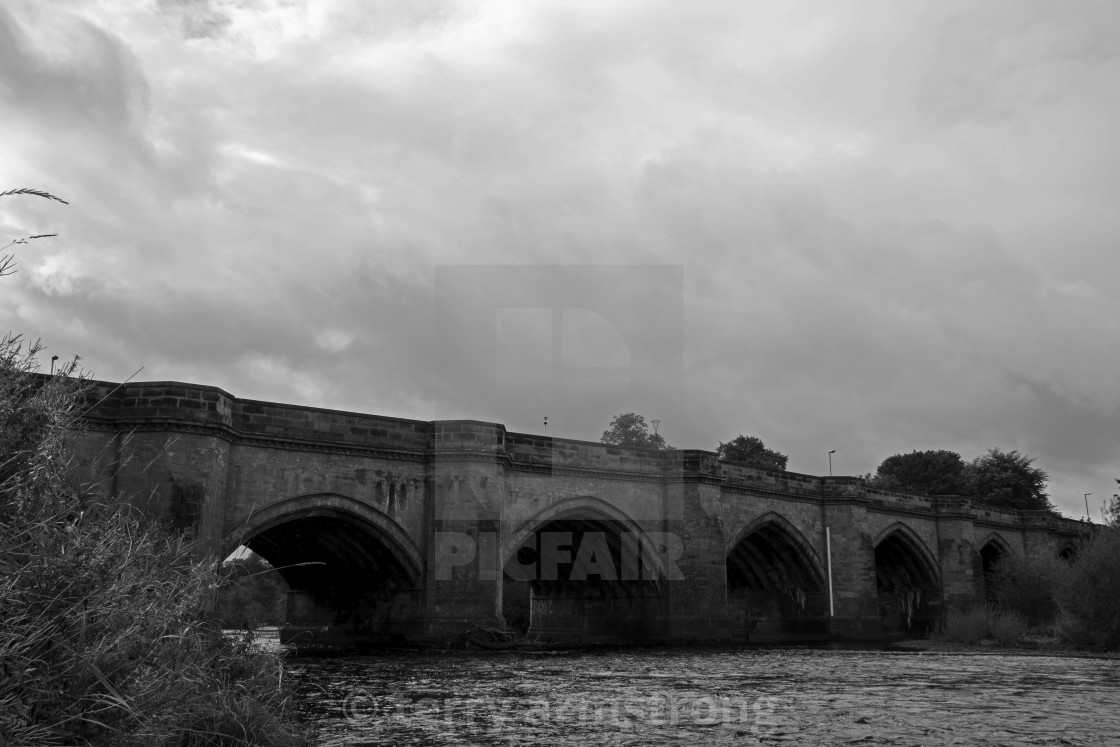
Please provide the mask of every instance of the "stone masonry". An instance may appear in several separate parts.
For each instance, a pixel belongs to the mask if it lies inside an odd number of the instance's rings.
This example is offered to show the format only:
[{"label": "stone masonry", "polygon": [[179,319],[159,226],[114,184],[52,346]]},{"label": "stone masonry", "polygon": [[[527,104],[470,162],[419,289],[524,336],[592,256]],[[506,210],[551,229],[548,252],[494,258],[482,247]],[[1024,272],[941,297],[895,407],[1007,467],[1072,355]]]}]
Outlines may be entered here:
[{"label": "stone masonry", "polygon": [[[121,384],[100,382],[95,387],[81,440],[80,458],[106,493],[123,495],[150,515],[196,535],[204,552],[222,557],[247,544],[279,568],[290,586],[287,638],[309,637],[335,642],[445,644],[464,637],[476,626],[502,626],[524,617],[530,635],[571,642],[729,642],[882,638],[911,635],[947,610],[984,601],[983,551],[1058,554],[1075,545],[1085,525],[1043,513],[996,510],[962,498],[916,496],[869,489],[858,478],[812,476],[720,462],[714,453],[700,450],[646,450],[508,432],[502,425],[473,421],[418,421],[238,399],[214,387],[168,382]],[[585,578],[575,570],[586,559],[606,564]],[[508,573],[512,563],[538,574],[517,579]],[[567,576],[547,577],[553,565]]]}]

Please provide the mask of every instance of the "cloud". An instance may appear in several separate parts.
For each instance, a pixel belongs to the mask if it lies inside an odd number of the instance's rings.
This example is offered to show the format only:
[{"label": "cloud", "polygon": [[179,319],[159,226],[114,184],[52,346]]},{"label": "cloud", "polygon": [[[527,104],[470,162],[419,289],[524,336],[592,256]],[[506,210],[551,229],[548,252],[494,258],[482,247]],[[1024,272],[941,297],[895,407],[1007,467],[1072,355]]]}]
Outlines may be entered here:
[{"label": "cloud", "polygon": [[186,39],[212,38],[222,36],[231,25],[231,17],[219,8],[217,3],[207,0],[158,0],[157,5],[161,11],[179,17],[181,32]]},{"label": "cloud", "polygon": [[[867,473],[888,455],[917,448],[951,448],[968,458],[994,446],[1023,449],[1051,474],[1057,504],[1075,513],[1083,492],[1107,493],[1113,472],[1120,307],[1115,299],[1117,159],[1117,14],[1108,2],[1056,8],[1014,3],[581,3],[245,3],[201,0],[148,6],[17,2],[0,11],[0,100],[7,115],[0,156],[12,185],[43,188],[70,199],[68,207],[27,199],[0,200],[0,230],[12,236],[58,231],[60,238],[19,251],[21,271],[0,293],[0,321],[43,338],[55,353],[79,352],[98,377],[190,380],[221,386],[240,396],[428,419],[472,416],[534,431],[546,413],[555,435],[595,440],[616,412],[639,410],[676,446],[706,448],[745,432],[790,455],[790,469],[820,473],[832,447],[838,472]],[[470,266],[559,268],[609,265],[682,267],[680,289],[660,288],[682,310],[683,341],[652,320],[641,330],[640,345],[680,364],[650,375],[681,382],[673,395],[656,396],[605,378],[562,391],[552,381],[552,311],[494,316],[484,375],[463,375],[477,361],[440,327],[439,268]],[[578,305],[561,312],[574,358],[633,362],[633,350],[584,318]],[[564,273],[525,274],[520,294],[540,300]],[[617,303],[644,304],[641,283],[621,283]]]}]

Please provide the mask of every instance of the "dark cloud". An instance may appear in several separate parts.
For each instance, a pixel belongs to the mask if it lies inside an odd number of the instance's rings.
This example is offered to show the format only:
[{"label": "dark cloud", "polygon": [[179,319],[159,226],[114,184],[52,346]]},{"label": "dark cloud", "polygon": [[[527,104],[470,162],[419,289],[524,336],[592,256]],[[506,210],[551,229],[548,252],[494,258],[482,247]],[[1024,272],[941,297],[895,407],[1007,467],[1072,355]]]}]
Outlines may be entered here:
[{"label": "dark cloud", "polygon": [[[44,338],[54,353],[81,352],[94,373],[105,378],[184,379],[219,385],[238,395],[425,419],[471,417],[536,431],[545,414],[555,435],[595,440],[616,411],[642,411],[676,447],[710,448],[743,432],[791,455],[790,469],[821,473],[833,447],[837,472],[868,473],[885,457],[917,448],[949,448],[971,458],[994,446],[1024,450],[1049,472],[1055,502],[1076,514],[1083,492],[1105,493],[1117,473],[1115,371],[1120,360],[1120,308],[1114,294],[1117,182],[1115,12],[1110,5],[758,3],[547,4],[198,2],[159,2],[159,14],[120,6],[17,3],[0,11],[0,99],[8,110],[0,156],[15,183],[65,194],[69,208],[32,200],[0,201],[0,228],[14,236],[57,229],[61,238],[20,253],[21,270],[0,295],[0,321]],[[557,282],[580,286],[577,267],[681,267],[681,286],[652,284],[639,269],[619,280],[611,303],[639,304],[661,292],[667,308],[684,308],[676,335],[658,313],[623,335],[603,310],[602,288],[554,313],[545,300]],[[438,281],[442,267],[530,268],[508,281],[523,300],[467,327]],[[642,385],[610,375],[556,382],[557,349],[572,366],[677,360]],[[486,285],[455,289],[470,306]]]}]

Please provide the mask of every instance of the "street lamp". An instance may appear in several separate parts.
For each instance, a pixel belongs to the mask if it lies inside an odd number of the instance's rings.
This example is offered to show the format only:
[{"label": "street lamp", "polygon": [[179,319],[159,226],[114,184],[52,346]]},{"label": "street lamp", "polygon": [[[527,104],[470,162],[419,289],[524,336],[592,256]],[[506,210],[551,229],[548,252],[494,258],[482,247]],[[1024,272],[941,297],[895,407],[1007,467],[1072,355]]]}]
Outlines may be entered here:
[{"label": "street lamp", "polygon": [[660,448],[658,437],[658,427],[661,420],[655,419],[651,421],[654,429],[655,435],[654,444],[655,442],[655,448]]},{"label": "street lamp", "polygon": [[1087,522],[1091,522],[1091,518],[1089,510],[1089,505],[1087,499],[1092,493],[1090,492],[1084,494],[1085,505],[1086,509],[1086,518]]},{"label": "street lamp", "polygon": [[828,451],[829,461],[829,470],[830,478],[832,475],[832,454],[837,452],[835,449]]},{"label": "street lamp", "polygon": [[59,356],[57,355],[52,355],[51,360],[51,375],[53,376],[54,372],[55,362],[58,360]]}]

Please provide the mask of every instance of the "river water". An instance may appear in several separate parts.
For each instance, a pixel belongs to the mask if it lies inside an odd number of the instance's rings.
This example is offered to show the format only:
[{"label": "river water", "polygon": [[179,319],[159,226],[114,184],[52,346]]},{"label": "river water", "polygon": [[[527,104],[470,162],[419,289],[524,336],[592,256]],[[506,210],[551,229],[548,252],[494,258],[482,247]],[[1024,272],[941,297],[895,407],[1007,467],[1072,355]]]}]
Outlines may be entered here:
[{"label": "river water", "polygon": [[792,649],[633,649],[557,652],[391,652],[370,656],[290,658],[288,670],[297,683],[305,717],[317,727],[324,745],[699,745],[718,744],[887,745],[1120,745],[1120,661],[1104,659],[796,648]]}]

